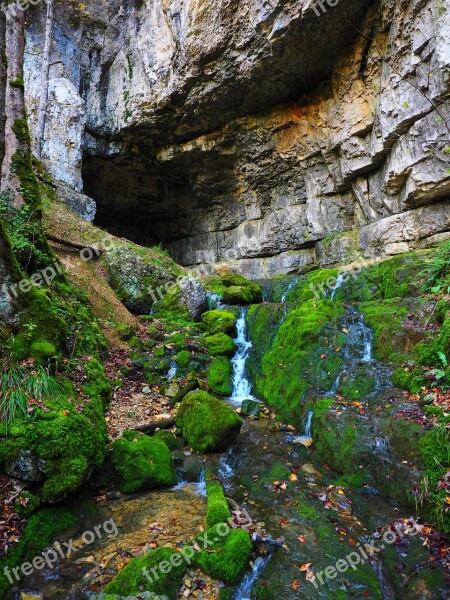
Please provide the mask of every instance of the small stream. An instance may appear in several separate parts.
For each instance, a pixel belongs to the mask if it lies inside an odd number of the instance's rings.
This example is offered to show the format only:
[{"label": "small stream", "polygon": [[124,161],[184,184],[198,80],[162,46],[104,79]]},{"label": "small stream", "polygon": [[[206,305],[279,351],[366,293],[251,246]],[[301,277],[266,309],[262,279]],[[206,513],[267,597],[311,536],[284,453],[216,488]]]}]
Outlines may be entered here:
[{"label": "small stream", "polygon": [[[314,436],[313,410],[305,415],[303,435],[295,436],[288,429],[270,430],[270,421],[264,419],[244,421],[242,430],[233,446],[226,454],[212,457],[227,495],[249,512],[252,518],[280,548],[266,545],[255,558],[252,567],[234,593],[234,600],[287,600],[297,598],[335,598],[338,592],[351,599],[367,597],[365,578],[352,571],[344,578],[330,579],[323,587],[315,587],[298,568],[303,564],[311,564],[316,573],[352,552],[357,540],[369,536],[378,524],[392,522],[397,518],[398,506],[383,499],[377,491],[368,489],[354,491],[352,499],[329,490],[337,478],[317,460],[312,443]],[[121,556],[138,556],[148,551],[155,540],[158,545],[186,543],[203,527],[206,511],[205,469],[196,484],[182,481],[172,490],[146,493],[99,502],[95,514],[80,514],[77,530],[68,534],[74,538],[93,525],[113,517],[120,533],[116,538],[99,540],[73,557],[60,562],[54,570],[36,573],[27,579],[27,589],[40,591],[46,600],[79,600],[89,597],[90,590],[98,591],[119,567]],[[341,323],[348,332],[343,354],[346,364],[329,391],[324,391],[317,397],[336,396],[345,380],[363,365],[377,381],[375,394],[389,385],[389,371],[373,359],[373,334],[355,308],[349,305]],[[246,371],[246,364],[252,350],[252,343],[248,336],[246,322],[246,310],[242,309],[237,322],[236,353],[233,359],[233,391],[228,402],[237,407],[246,399],[255,399]],[[384,581],[380,563],[373,559],[365,567],[377,573],[385,599],[395,598]],[[352,503],[363,505],[367,521],[363,522],[353,514]],[[324,494],[335,509],[323,510]],[[330,295],[333,300],[342,280]],[[220,308],[216,298],[210,298],[211,303]],[[295,283],[283,295],[283,302]]]}]

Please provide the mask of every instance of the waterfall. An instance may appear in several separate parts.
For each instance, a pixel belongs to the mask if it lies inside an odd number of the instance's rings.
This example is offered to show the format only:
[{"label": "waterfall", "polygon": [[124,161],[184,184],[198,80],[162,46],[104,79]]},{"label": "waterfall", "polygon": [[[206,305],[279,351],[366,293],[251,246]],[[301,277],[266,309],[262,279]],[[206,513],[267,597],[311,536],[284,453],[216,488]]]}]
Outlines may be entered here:
[{"label": "waterfall", "polygon": [[355,308],[349,307],[347,310],[347,314],[346,319],[349,332],[347,336],[346,345],[346,354],[348,358],[368,363],[372,361],[373,333],[371,329],[365,324],[363,315],[357,312]]},{"label": "waterfall", "polygon": [[203,467],[200,474],[199,479],[196,485],[197,486],[197,490],[196,490],[198,495],[206,497],[207,496],[206,487],[206,485],[205,466],[203,466]]},{"label": "waterfall", "polygon": [[328,396],[334,396],[338,393],[340,382],[342,377],[345,373],[347,371],[344,371],[338,375],[332,387],[325,395]]},{"label": "waterfall", "polygon": [[272,556],[268,555],[264,557],[259,557],[254,563],[252,571],[245,576],[242,582],[235,592],[233,598],[235,600],[250,600],[250,594],[256,580],[259,576]]},{"label": "waterfall", "polygon": [[240,404],[247,399],[255,399],[251,392],[251,385],[246,375],[246,363],[253,345],[247,338],[246,323],[245,319],[246,315],[246,310],[242,309],[236,325],[237,329],[237,336],[235,340],[237,347],[237,352],[232,360],[233,370],[233,392],[229,400],[236,404]]},{"label": "waterfall", "polygon": [[308,445],[308,441],[309,443],[310,446],[312,442],[312,433],[311,429],[313,416],[313,412],[312,410],[307,413],[305,424],[304,434],[294,439],[293,442],[297,444],[301,444]]},{"label": "waterfall", "polygon": [[341,288],[344,280],[344,273],[340,272],[338,275],[335,286],[332,290],[330,298],[333,302],[337,291]]},{"label": "waterfall", "polygon": [[177,369],[177,363],[173,360],[172,360],[170,368],[168,372],[167,377],[168,382],[169,382],[175,377]]},{"label": "waterfall", "polygon": [[280,325],[283,324],[287,317],[288,311],[288,307],[286,304],[287,298],[289,293],[294,287],[297,283],[298,282],[298,278],[296,278],[290,282],[283,295],[281,299],[281,303],[286,305],[284,307],[282,321],[281,319]]},{"label": "waterfall", "polygon": [[207,292],[207,298],[208,308],[211,310],[216,309],[220,310],[224,308],[224,303],[223,305],[222,300],[219,294],[214,293],[210,292]]}]

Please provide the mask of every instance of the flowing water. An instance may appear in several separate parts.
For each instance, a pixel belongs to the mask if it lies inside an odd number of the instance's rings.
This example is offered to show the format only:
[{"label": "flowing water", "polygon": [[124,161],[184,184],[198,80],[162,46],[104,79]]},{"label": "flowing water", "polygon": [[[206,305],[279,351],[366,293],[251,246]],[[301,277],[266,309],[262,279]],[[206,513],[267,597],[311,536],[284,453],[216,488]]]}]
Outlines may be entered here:
[{"label": "flowing water", "polygon": [[236,405],[240,405],[245,399],[255,399],[252,393],[252,386],[246,374],[246,364],[252,348],[252,344],[248,339],[247,335],[246,316],[246,310],[242,309],[236,325],[237,331],[237,336],[235,340],[237,347],[237,352],[232,360],[233,372],[233,389],[230,401]]},{"label": "flowing water", "polygon": [[[234,592],[234,600],[288,600],[296,598],[331,599],[343,594],[349,599],[365,597],[367,575],[350,572],[344,577],[328,580],[322,587],[307,580],[300,566],[311,564],[316,574],[353,551],[358,540],[368,536],[381,524],[393,522],[398,516],[397,504],[385,501],[374,488],[353,490],[350,497],[329,487],[337,477],[317,459],[314,448],[303,442],[313,440],[314,429],[313,414],[311,410],[305,417],[303,435],[297,438],[287,431],[270,429],[273,422],[265,419],[244,421],[241,433],[230,450],[224,455],[209,457],[215,464],[227,495],[249,513],[260,531],[266,530],[269,542],[258,544],[261,556],[255,556],[252,567]],[[82,532],[113,517],[120,534],[112,539],[98,540],[87,548],[81,548],[73,557],[60,562],[54,570],[34,574],[27,579],[27,589],[40,591],[46,600],[78,600],[89,596],[89,590],[98,591],[122,565],[123,557],[138,556],[148,551],[155,540],[159,546],[187,542],[204,526],[206,507],[205,469],[196,483],[181,482],[173,489],[102,501],[98,504],[95,514],[80,514],[77,530],[67,534],[78,540]],[[340,325],[348,332],[343,352],[345,367],[330,390],[322,395],[335,395],[344,381],[362,366],[377,380],[376,392],[389,384],[389,371],[373,359],[373,334],[364,322],[363,316],[352,307],[348,307]],[[246,371],[246,364],[252,349],[246,326],[246,312],[243,308],[237,322],[237,351],[233,361],[233,393],[229,400],[232,405],[240,405],[244,399],[255,399]],[[374,559],[364,566],[370,571],[373,567],[379,579],[384,599],[395,598],[384,580],[381,562]],[[376,436],[377,449],[387,455],[389,449],[382,437]],[[324,511],[324,500],[328,505]]]}]

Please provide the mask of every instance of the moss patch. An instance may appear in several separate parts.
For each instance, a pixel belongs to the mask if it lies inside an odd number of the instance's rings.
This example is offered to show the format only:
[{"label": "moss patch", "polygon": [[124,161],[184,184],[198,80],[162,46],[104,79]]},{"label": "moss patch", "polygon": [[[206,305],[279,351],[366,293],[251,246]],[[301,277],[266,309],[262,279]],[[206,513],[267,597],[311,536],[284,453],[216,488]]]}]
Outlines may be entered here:
[{"label": "moss patch", "polygon": [[123,479],[122,488],[125,493],[131,493],[140,490],[171,486],[176,483],[176,475],[170,451],[166,444],[161,440],[154,437],[149,437],[138,432],[126,431],[122,438],[114,442],[112,452],[112,459],[115,469]]},{"label": "moss patch", "polygon": [[206,347],[211,355],[216,356],[228,356],[232,357],[236,351],[236,345],[233,339],[229,336],[223,333],[217,333],[217,334],[205,337],[204,342]]},{"label": "moss patch", "polygon": [[206,326],[209,333],[212,334],[221,333],[232,334],[236,324],[237,318],[235,314],[226,310],[213,310],[207,312],[202,315],[202,321]]},{"label": "moss patch", "polygon": [[232,365],[228,358],[224,357],[218,357],[209,366],[207,378],[208,385],[212,393],[221,396],[229,397],[232,393]]},{"label": "moss patch", "polygon": [[184,398],[179,407],[176,420],[177,426],[181,428],[183,436],[194,450],[202,452],[212,452],[226,450],[239,433],[242,426],[242,419],[225,403],[203,391],[192,391]]}]

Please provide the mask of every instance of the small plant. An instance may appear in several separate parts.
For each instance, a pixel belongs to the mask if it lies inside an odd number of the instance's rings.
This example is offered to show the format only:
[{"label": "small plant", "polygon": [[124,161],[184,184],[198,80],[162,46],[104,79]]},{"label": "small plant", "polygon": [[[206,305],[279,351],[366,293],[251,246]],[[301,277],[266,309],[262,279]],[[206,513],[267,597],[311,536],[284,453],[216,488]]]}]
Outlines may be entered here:
[{"label": "small plant", "polygon": [[447,292],[450,292],[450,287],[448,279],[450,275],[450,242],[446,242],[440,246],[435,255],[428,265],[427,270],[420,274],[426,276],[426,288],[433,293],[438,293],[442,290],[443,286],[447,286]]},{"label": "small plant", "polygon": [[23,418],[28,418],[27,408],[28,402],[33,400],[42,402],[47,399],[54,399],[61,394],[61,388],[57,381],[52,377],[48,373],[44,368],[27,365],[18,365],[13,363],[9,363],[0,375],[0,414],[1,420],[8,428],[15,418],[19,416]]}]

